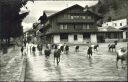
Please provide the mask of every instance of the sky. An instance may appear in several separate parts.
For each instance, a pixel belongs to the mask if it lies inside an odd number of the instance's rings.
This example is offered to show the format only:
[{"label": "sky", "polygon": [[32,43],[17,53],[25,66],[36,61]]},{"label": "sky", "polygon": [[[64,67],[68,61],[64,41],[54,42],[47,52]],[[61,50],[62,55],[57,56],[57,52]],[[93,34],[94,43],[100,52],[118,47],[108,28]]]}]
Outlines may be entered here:
[{"label": "sky", "polygon": [[28,16],[24,19],[22,23],[24,31],[25,31],[31,28],[32,27],[32,23],[37,22],[38,18],[42,15],[44,10],[52,10],[59,11],[64,9],[73,5],[78,4],[84,7],[87,5],[90,6],[94,5],[99,1],[97,0],[69,0],[71,1],[64,0],[60,1],[62,0],[57,1],[55,0],[54,1],[50,0],[51,1],[45,0],[47,1],[34,1],[34,3],[29,1],[26,5],[26,6],[28,9],[25,8],[25,7],[21,8],[21,12],[24,12],[29,11],[30,12]]}]

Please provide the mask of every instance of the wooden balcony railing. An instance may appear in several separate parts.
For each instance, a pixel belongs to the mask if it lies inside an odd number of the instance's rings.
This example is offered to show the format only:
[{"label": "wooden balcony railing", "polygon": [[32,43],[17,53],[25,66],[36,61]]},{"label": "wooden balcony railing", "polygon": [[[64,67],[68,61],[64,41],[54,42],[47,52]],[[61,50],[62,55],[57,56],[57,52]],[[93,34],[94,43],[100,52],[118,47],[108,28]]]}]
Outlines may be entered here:
[{"label": "wooden balcony railing", "polygon": [[59,23],[94,23],[96,22],[92,19],[60,19],[56,22]]}]

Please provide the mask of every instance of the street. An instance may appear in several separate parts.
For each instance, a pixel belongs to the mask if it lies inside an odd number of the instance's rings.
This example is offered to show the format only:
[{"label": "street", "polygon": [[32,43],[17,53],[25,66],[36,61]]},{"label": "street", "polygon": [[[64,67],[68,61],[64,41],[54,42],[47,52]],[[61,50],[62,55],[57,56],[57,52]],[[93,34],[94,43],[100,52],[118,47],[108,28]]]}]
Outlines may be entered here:
[{"label": "street", "polygon": [[[63,53],[61,56],[61,60],[58,66],[54,63],[53,52],[50,56],[50,58],[46,59],[42,50],[42,56],[37,50],[35,55],[34,55],[28,50],[29,51],[27,55],[27,65],[25,81],[109,81],[126,81],[127,79],[127,68],[122,70],[121,65],[119,61],[119,67],[117,70],[116,65],[116,56],[115,52],[112,52],[108,51],[108,43],[102,44],[103,43],[99,44],[99,48],[98,51],[93,51],[93,55],[91,59],[90,60],[87,56],[87,46],[82,45],[81,47],[80,45],[80,51],[78,52],[74,52],[75,47],[73,46],[70,47],[70,50],[69,55],[67,55]],[[126,47],[127,46],[126,44],[128,43],[118,43],[117,48],[118,49],[122,47]]]}]

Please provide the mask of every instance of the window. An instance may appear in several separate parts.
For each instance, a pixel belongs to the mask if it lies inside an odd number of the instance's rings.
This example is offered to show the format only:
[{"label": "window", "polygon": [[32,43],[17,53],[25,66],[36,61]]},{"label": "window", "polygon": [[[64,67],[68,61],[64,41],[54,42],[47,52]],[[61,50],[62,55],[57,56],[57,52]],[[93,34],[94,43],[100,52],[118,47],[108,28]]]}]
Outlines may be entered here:
[{"label": "window", "polygon": [[83,28],[83,25],[81,24],[75,24],[74,26],[74,30],[75,29],[79,30]]},{"label": "window", "polygon": [[75,16],[71,16],[71,19],[80,19],[82,17],[78,15],[73,15]]},{"label": "window", "polygon": [[71,15],[71,19],[74,19],[73,15],[72,17]]},{"label": "window", "polygon": [[64,29],[67,29],[67,25],[64,25]]},{"label": "window", "polygon": [[88,16],[87,19],[91,19],[91,16]]},{"label": "window", "polygon": [[77,40],[77,35],[74,35],[74,40]]},{"label": "window", "polygon": [[120,23],[120,26],[122,26],[122,23]]},{"label": "window", "polygon": [[82,16],[82,19],[86,19],[86,17],[84,16]]},{"label": "window", "polygon": [[83,29],[87,29],[86,26],[86,24],[83,24]]},{"label": "window", "polygon": [[126,38],[128,38],[128,32],[126,32]]},{"label": "window", "polygon": [[61,40],[66,39],[68,39],[68,34],[63,34],[65,33],[61,34],[60,33],[60,38]]},{"label": "window", "polygon": [[67,14],[64,14],[64,18],[68,17],[67,16]]},{"label": "window", "polygon": [[117,26],[116,22],[114,25]]},{"label": "window", "polygon": [[90,29],[91,24],[83,24],[83,29]]},{"label": "window", "polygon": [[76,29],[76,25],[74,25],[74,29]]},{"label": "window", "polygon": [[88,25],[87,23],[87,29],[91,28],[90,27],[89,23]]},{"label": "window", "polygon": [[69,19],[72,17],[68,14],[67,17]]},{"label": "window", "polygon": [[60,29],[63,29],[63,25],[60,25]]},{"label": "window", "polygon": [[109,39],[111,39],[111,33],[106,33],[106,37]]},{"label": "window", "polygon": [[82,16],[79,16],[80,19],[82,19]]},{"label": "window", "polygon": [[60,29],[67,29],[67,25],[66,24],[64,25],[60,25]]},{"label": "window", "polygon": [[84,35],[83,33],[83,39],[89,39],[90,38],[90,34],[89,33],[85,33]]}]

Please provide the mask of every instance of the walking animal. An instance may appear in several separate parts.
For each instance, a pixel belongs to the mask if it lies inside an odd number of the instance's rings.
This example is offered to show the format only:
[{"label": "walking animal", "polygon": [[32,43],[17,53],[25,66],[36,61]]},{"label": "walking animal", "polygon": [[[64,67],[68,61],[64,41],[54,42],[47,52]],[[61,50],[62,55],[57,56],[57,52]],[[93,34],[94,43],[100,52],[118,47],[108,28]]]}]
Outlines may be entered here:
[{"label": "walking animal", "polygon": [[44,51],[45,57],[48,58],[50,56],[51,52],[51,51],[47,46],[46,49]]},{"label": "walking animal", "polygon": [[95,45],[91,45],[91,46],[94,50],[98,50],[96,49],[100,46],[97,44]]},{"label": "walking animal", "polygon": [[118,61],[121,60],[122,69],[123,68],[125,68],[123,62],[127,60],[128,58],[127,59],[128,55],[127,56],[128,52],[126,49],[122,48],[120,49],[116,52],[117,57],[116,58],[116,66],[118,69]]},{"label": "walking animal", "polygon": [[65,49],[66,54],[70,53],[69,52],[69,46],[67,45],[66,44]]},{"label": "walking animal", "polygon": [[76,46],[75,49],[76,52],[80,51],[79,50],[79,46]]},{"label": "walking animal", "polygon": [[88,55],[90,59],[92,55],[92,47],[89,47],[87,51],[87,55]]},{"label": "walking animal", "polygon": [[94,50],[98,50],[96,49],[100,46],[98,44],[94,46]]},{"label": "walking animal", "polygon": [[63,44],[60,48],[61,52],[65,51],[64,50],[64,48]]},{"label": "walking animal", "polygon": [[55,49],[54,54],[54,63],[56,59],[57,66],[58,65],[60,61],[61,49]]},{"label": "walking animal", "polygon": [[112,52],[114,48],[116,52],[116,48],[117,42],[116,40],[114,43],[108,45],[109,51],[112,50]]}]

